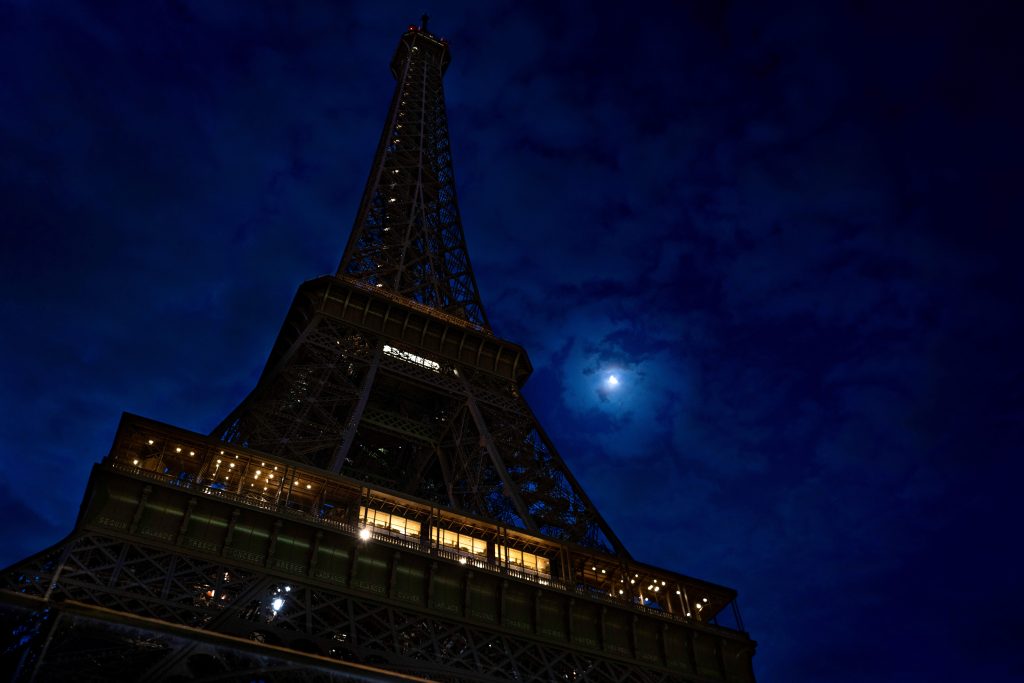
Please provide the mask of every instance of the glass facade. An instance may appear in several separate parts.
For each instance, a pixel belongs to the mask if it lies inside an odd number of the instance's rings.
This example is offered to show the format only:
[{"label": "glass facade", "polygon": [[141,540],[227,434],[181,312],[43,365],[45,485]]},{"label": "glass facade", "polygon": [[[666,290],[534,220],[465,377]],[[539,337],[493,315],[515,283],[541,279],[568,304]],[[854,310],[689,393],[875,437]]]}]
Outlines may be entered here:
[{"label": "glass facade", "polygon": [[504,564],[511,568],[550,576],[550,560],[544,557],[505,546],[499,545],[495,548],[497,560],[500,564]]},{"label": "glass facade", "polygon": [[418,537],[421,530],[421,522],[382,511],[372,509],[361,506],[359,510],[360,520],[368,526],[402,534],[407,536]]},{"label": "glass facade", "polygon": [[462,534],[448,530],[435,528],[433,531],[433,540],[438,547],[446,547],[481,556],[486,557],[487,553],[487,542],[483,540],[475,538],[466,534]]}]

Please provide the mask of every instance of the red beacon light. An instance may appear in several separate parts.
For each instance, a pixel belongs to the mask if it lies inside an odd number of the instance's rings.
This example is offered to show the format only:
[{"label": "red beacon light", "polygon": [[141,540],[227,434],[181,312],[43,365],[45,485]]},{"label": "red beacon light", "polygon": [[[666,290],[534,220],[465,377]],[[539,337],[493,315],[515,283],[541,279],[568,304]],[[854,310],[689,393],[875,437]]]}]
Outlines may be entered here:
[{"label": "red beacon light", "polygon": [[409,25],[407,29],[410,32],[414,32],[418,31],[418,27],[414,25]]}]

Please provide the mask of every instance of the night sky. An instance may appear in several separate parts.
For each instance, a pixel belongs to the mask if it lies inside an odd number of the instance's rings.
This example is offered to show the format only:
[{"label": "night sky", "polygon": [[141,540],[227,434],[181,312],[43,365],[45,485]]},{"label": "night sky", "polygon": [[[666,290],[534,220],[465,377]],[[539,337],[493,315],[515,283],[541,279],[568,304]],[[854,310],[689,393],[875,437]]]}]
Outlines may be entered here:
[{"label": "night sky", "polygon": [[[453,45],[446,92],[463,224],[485,308],[496,333],[527,348],[536,369],[524,393],[573,471],[635,558],[737,588],[746,626],[759,645],[754,668],[761,682],[1024,681],[1020,501],[1024,415],[1022,280],[1024,65],[1016,3],[672,3],[447,3],[434,0],[430,28]],[[425,7],[407,2],[352,8],[338,2],[47,2],[0,0],[0,313],[0,513],[2,566],[43,548],[70,532],[91,466],[106,454],[122,410],[206,433],[254,386],[298,284],[338,267],[395,84],[387,68],[398,37]]]}]

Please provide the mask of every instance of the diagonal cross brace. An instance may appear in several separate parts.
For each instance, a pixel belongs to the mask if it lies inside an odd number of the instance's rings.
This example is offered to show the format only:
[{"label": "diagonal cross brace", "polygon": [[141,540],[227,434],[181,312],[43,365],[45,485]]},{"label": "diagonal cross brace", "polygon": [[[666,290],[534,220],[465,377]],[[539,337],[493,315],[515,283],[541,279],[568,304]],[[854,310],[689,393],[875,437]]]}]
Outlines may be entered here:
[{"label": "diagonal cross brace", "polygon": [[507,468],[495,444],[481,412],[473,395],[471,385],[462,375],[457,373],[463,384],[466,394],[466,403],[493,465],[501,478],[505,489],[505,495],[511,499],[520,517],[528,529],[534,531],[538,530],[536,525],[517,489],[509,476]]},{"label": "diagonal cross brace", "polygon": [[359,399],[352,411],[341,442],[326,469],[335,474],[340,473],[342,467],[353,442],[367,404],[375,378],[377,370],[380,365],[383,347],[379,340],[375,345],[374,356],[364,378],[360,391]]}]

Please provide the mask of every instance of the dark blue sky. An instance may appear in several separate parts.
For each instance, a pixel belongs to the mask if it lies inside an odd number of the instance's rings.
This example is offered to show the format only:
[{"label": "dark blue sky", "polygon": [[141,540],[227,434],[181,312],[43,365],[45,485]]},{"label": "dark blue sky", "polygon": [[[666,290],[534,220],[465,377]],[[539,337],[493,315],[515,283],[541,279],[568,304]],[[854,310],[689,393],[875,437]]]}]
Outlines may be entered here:
[{"label": "dark blue sky", "polygon": [[[1021,254],[1024,193],[1021,21],[1001,3],[687,3],[630,5],[433,2],[431,27],[453,44],[446,88],[464,227],[485,306],[497,333],[527,347],[536,369],[525,393],[560,450],[620,537],[638,558],[738,588],[748,629],[760,644],[754,665],[760,681],[1024,681],[1020,533],[1024,386]],[[1,565],[42,548],[70,530],[91,465],[106,453],[122,410],[202,431],[210,430],[253,386],[298,283],[337,268],[394,86],[387,66],[400,33],[424,11],[421,3],[347,9],[336,2],[0,2],[0,162],[2,317],[0,344]],[[613,392],[601,387],[611,371],[622,380]]]}]

